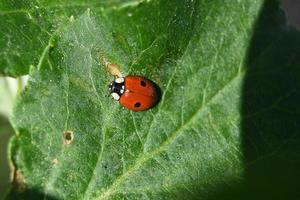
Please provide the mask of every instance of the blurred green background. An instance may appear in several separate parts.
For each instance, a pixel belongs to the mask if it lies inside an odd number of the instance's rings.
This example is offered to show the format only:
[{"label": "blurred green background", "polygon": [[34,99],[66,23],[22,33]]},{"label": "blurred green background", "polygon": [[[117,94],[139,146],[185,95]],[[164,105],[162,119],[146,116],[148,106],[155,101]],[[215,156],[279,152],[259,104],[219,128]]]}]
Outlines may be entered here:
[{"label": "blurred green background", "polygon": [[[9,187],[10,172],[8,163],[7,158],[7,147],[9,139],[13,135],[13,130],[8,120],[12,112],[12,106],[13,108],[15,98],[17,94],[24,86],[26,81],[26,77],[19,78],[18,80],[11,78],[4,77],[0,77],[0,199],[5,193]],[[300,28],[300,1],[292,0],[281,0],[283,8],[286,12],[289,25]]]},{"label": "blurred green background", "polygon": [[26,75],[25,77],[21,77],[17,79],[12,78],[8,77],[0,77],[0,199],[5,193],[5,192],[9,187],[10,172],[8,163],[7,154],[7,149],[9,139],[13,134],[13,129],[9,122],[9,118],[11,115],[13,106],[17,92],[18,88],[23,88],[25,84],[26,80]]},{"label": "blurred green background", "polygon": [[0,192],[1,196],[2,196],[9,185],[9,167],[7,161],[7,155],[6,157],[7,147],[8,141],[10,137],[13,133],[13,130],[5,116],[0,115],[0,154],[1,152],[0,159]]}]

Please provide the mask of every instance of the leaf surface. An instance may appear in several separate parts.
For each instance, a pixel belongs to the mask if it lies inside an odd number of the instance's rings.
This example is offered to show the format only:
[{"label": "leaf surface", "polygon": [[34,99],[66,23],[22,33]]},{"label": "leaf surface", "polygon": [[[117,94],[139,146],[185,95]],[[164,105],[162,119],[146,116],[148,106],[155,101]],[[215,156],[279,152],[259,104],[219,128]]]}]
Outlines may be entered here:
[{"label": "leaf surface", "polygon": [[44,49],[50,48],[51,44],[51,39],[55,34],[57,32],[83,13],[85,12],[87,8],[95,8],[99,9],[107,7],[125,7],[133,5],[132,1],[126,0],[121,1],[117,0],[111,1],[104,0],[100,1],[90,0],[92,1],[84,1],[78,0],[70,1],[62,0],[64,1],[52,0],[53,1],[43,0],[38,1],[36,0],[2,0],[0,3],[0,24],[1,28],[0,35],[0,75],[17,76],[28,74],[30,66],[38,67],[42,64],[39,61],[39,56],[43,53]]}]

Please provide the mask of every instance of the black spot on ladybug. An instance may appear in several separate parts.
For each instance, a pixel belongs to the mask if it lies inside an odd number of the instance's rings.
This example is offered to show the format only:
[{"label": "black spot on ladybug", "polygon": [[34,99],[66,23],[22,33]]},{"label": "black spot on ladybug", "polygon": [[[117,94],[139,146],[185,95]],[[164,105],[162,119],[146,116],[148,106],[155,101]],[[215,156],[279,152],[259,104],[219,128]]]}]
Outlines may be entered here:
[{"label": "black spot on ladybug", "polygon": [[140,108],[141,104],[142,103],[138,102],[134,104],[134,107],[138,108],[139,106]]},{"label": "black spot on ladybug", "polygon": [[146,87],[146,82],[145,81],[141,81],[140,83],[142,87]]}]

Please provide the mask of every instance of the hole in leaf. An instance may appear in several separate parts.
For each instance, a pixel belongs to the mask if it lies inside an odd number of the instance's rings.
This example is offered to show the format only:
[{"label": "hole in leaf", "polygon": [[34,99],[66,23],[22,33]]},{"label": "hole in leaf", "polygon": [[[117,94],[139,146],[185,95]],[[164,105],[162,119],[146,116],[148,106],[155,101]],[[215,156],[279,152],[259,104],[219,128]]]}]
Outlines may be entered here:
[{"label": "hole in leaf", "polygon": [[141,86],[146,87],[146,82],[144,81],[142,81],[140,82]]},{"label": "hole in leaf", "polygon": [[57,158],[56,158],[52,160],[52,164],[55,165],[57,165],[59,162]]},{"label": "hole in leaf", "polygon": [[74,138],[74,133],[72,131],[68,130],[64,132],[63,136],[64,140],[64,143],[65,145],[69,145],[72,141]]},{"label": "hole in leaf", "polygon": [[138,102],[134,104],[134,107],[138,108],[139,106],[140,108],[141,104],[142,103]]}]

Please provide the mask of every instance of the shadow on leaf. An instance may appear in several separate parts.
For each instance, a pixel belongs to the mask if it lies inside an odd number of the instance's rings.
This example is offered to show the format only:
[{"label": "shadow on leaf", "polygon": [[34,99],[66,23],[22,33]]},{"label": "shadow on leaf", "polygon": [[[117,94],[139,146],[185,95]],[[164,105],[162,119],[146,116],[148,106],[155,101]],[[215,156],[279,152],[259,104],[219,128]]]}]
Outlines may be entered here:
[{"label": "shadow on leaf", "polygon": [[59,200],[55,198],[40,192],[40,191],[33,189],[29,189],[22,192],[18,192],[14,191],[10,192],[6,198],[6,200],[38,200],[42,199],[47,200]]},{"label": "shadow on leaf", "polygon": [[283,13],[278,13],[278,3],[275,1],[267,0],[259,20],[256,26],[248,56],[248,69],[243,87],[242,112],[242,143],[244,158],[244,162],[246,167],[245,176],[245,187],[243,193],[243,199],[300,199],[300,194],[298,183],[300,179],[300,126],[299,122],[300,118],[300,58],[300,33],[285,26]]},{"label": "shadow on leaf", "polygon": [[242,115],[241,127],[242,141],[242,150],[244,157],[245,172],[242,184],[238,183],[227,188],[222,188],[212,199],[241,199],[245,200],[249,199],[270,199],[275,200],[296,199],[300,199],[299,181],[300,177],[300,136],[299,132],[300,128],[300,61],[300,33],[292,29],[285,26],[284,13],[278,13],[279,2],[271,0],[266,0],[263,9],[254,29],[253,37],[250,46],[246,63],[248,68],[244,82],[242,93],[241,115]]},{"label": "shadow on leaf", "polygon": [[[300,33],[293,29],[285,26],[285,17],[283,12],[278,12],[279,8],[279,2],[271,0],[266,0],[258,20],[255,25],[246,61],[247,68],[242,90],[241,115],[241,134],[242,142],[241,146],[244,160],[244,176],[240,182],[236,181],[220,184],[213,193],[212,191],[205,191],[210,194],[209,200],[235,200],[271,199],[273,200],[300,199],[299,181],[300,177],[300,84]],[[198,191],[195,189],[190,192],[194,195],[186,194],[182,194],[183,199],[197,199],[204,191]]]}]

